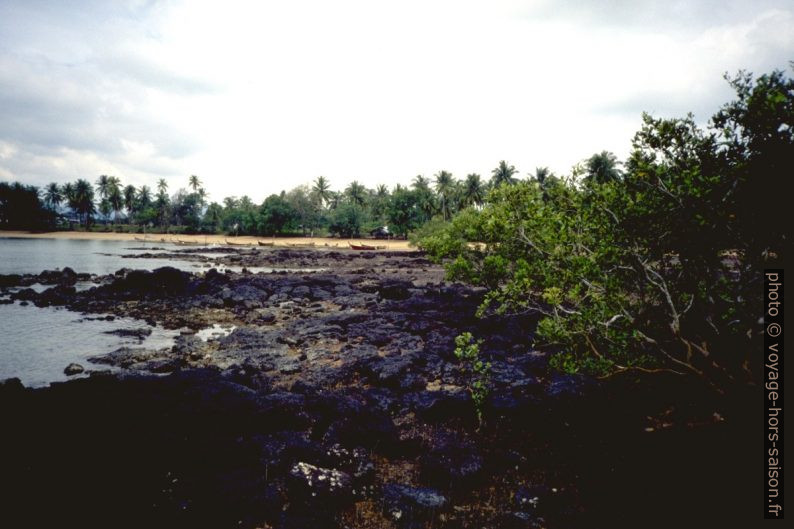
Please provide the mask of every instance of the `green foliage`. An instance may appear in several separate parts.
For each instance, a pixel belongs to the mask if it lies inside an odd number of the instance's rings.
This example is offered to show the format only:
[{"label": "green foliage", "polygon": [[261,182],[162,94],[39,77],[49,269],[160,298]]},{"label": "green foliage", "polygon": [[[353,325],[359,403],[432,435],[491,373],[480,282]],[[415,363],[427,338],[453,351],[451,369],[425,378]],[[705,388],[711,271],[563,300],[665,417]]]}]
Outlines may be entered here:
[{"label": "green foliage", "polygon": [[55,224],[55,216],[52,210],[45,207],[39,197],[39,190],[34,186],[27,186],[16,182],[12,183],[0,182],[0,229],[16,229],[35,230],[50,227]]},{"label": "green foliage", "polygon": [[778,71],[754,81],[744,73],[731,81],[739,99],[723,107],[705,131],[697,126],[691,116],[680,119],[658,119],[645,115],[622,174],[616,171],[617,161],[606,152],[590,159],[584,178],[540,179],[495,187],[481,212],[466,210],[447,223],[423,230],[417,242],[433,259],[446,261],[448,276],[489,288],[481,313],[535,311],[543,315],[536,332],[540,342],[558,353],[551,365],[566,371],[605,375],[621,371],[661,369],[700,376],[722,389],[737,381],[754,379],[752,352],[760,349],[758,316],[763,313],[757,290],[765,267],[780,266],[786,245],[782,201],[782,180],[794,162],[794,83]]},{"label": "green foliage", "polygon": [[472,334],[468,332],[465,332],[455,338],[456,348],[454,352],[455,356],[461,361],[468,376],[468,389],[470,393],[474,404],[477,417],[480,424],[482,424],[484,403],[490,391],[490,379],[491,363],[481,360],[479,349],[482,341],[474,341]]},{"label": "green foliage", "polygon": [[398,186],[391,195],[386,206],[386,213],[387,221],[392,233],[401,236],[406,236],[421,224],[422,214],[419,208],[416,193],[400,186]]},{"label": "green foliage", "polygon": [[284,197],[277,195],[270,195],[263,203],[260,209],[258,218],[253,218],[253,210],[246,215],[244,205],[241,207],[244,211],[241,215],[240,222],[244,223],[247,221],[256,222],[258,232],[263,235],[273,235],[281,233],[288,224],[295,218],[295,214],[294,210],[290,204]]},{"label": "green foliage", "polygon": [[363,218],[363,211],[361,207],[353,202],[347,202],[336,208],[331,214],[328,229],[330,234],[336,234],[342,237],[355,237],[360,235]]}]

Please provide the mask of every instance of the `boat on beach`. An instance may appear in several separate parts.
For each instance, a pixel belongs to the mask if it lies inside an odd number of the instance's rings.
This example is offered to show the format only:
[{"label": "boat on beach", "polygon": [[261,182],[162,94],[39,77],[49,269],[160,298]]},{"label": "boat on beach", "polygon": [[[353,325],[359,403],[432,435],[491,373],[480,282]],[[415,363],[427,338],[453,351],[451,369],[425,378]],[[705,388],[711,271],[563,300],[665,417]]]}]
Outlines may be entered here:
[{"label": "boat on beach", "polygon": [[258,240],[257,242],[259,246],[271,247],[276,245],[274,241],[268,242],[260,241]]},{"label": "boat on beach", "polygon": [[203,244],[199,242],[187,241],[183,241],[179,239],[175,240],[177,241],[170,241],[173,243],[182,246],[198,246]]},{"label": "boat on beach", "polygon": [[348,243],[351,249],[356,250],[366,250],[370,251],[386,249],[386,246],[378,246],[363,244],[356,244]]},{"label": "boat on beach", "polygon": [[227,239],[224,239],[225,243],[226,244],[230,246],[244,246],[242,247],[250,246],[250,244],[248,243],[236,242],[232,242]]}]

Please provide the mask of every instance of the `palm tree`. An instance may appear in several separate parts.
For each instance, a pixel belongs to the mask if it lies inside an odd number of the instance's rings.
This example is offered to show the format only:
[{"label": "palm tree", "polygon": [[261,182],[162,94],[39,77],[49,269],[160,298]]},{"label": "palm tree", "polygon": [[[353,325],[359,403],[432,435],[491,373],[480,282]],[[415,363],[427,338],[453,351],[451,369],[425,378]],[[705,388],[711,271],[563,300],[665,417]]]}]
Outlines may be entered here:
[{"label": "palm tree", "polygon": [[326,178],[320,175],[315,181],[312,189],[320,201],[322,205],[327,205],[330,201],[331,197],[330,192],[330,185]]},{"label": "palm tree", "polygon": [[164,226],[168,223],[169,211],[169,199],[167,193],[168,185],[164,178],[158,180],[157,188],[158,190],[157,198],[158,220],[160,225]]},{"label": "palm tree", "polygon": [[45,202],[50,209],[54,210],[61,204],[64,199],[64,196],[61,189],[58,184],[53,182],[47,185],[45,189],[44,196]]},{"label": "palm tree", "polygon": [[545,181],[550,178],[553,178],[553,174],[548,167],[538,167],[535,171],[534,177],[541,186],[542,188]]},{"label": "palm tree", "polygon": [[82,179],[78,179],[74,186],[73,196],[74,202],[74,209],[78,214],[83,216],[84,221],[87,226],[90,222],[91,218],[96,211],[94,203],[94,190],[90,183],[86,180]]},{"label": "palm tree", "polygon": [[495,188],[503,184],[512,184],[516,181],[512,176],[518,172],[515,167],[507,164],[506,160],[501,160],[496,168],[492,172],[491,184]]},{"label": "palm tree", "polygon": [[107,218],[112,210],[110,201],[106,198],[102,198],[99,203],[98,210],[103,217],[105,225],[107,224]]},{"label": "palm tree", "polygon": [[354,180],[348,187],[345,192],[348,196],[351,202],[360,206],[364,204],[365,199],[366,195],[366,188],[361,184]]},{"label": "palm tree", "polygon": [[62,186],[62,192],[67,205],[70,209],[74,210],[76,209],[75,190],[75,186],[70,182],[68,182]]},{"label": "palm tree", "polygon": [[436,209],[435,198],[431,189],[430,188],[428,179],[421,175],[417,175],[414,179],[412,186],[416,195],[416,202],[417,206],[422,213],[423,221],[427,221],[431,219]]},{"label": "palm tree", "polygon": [[451,173],[447,171],[443,170],[435,175],[435,186],[439,199],[439,204],[444,220],[448,220],[451,215],[451,199],[454,193],[455,181]]},{"label": "palm tree", "polygon": [[199,179],[196,175],[191,175],[189,178],[189,187],[192,187],[194,194],[198,189],[201,184],[201,183]]},{"label": "palm tree", "polygon": [[127,185],[123,191],[123,200],[124,206],[127,211],[128,217],[131,217],[134,212],[136,208],[137,202],[137,192],[136,188],[132,185]]},{"label": "palm tree", "polygon": [[464,206],[468,206],[472,205],[479,206],[484,202],[485,190],[479,174],[473,173],[467,175],[463,188],[463,199],[462,201]]},{"label": "palm tree", "polygon": [[149,206],[151,202],[152,194],[151,196],[151,191],[149,187],[143,184],[139,190],[137,196],[137,201],[141,208],[143,209]]},{"label": "palm tree", "polygon": [[429,180],[422,175],[417,175],[414,179],[412,185],[414,189],[418,191],[426,189],[429,189]]},{"label": "palm tree", "polygon": [[586,174],[584,178],[586,182],[604,183],[619,180],[622,176],[618,166],[620,163],[615,155],[608,151],[604,151],[595,154],[588,159],[585,164]]},{"label": "palm tree", "polygon": [[110,180],[113,177],[109,177],[106,175],[101,175],[96,183],[98,193],[101,199],[107,198],[109,194]]},{"label": "palm tree", "polygon": [[108,177],[108,185],[107,198],[114,213],[114,220],[113,218],[114,225],[117,221],[118,214],[123,208],[123,204],[124,202],[122,193],[120,180],[114,176]]}]

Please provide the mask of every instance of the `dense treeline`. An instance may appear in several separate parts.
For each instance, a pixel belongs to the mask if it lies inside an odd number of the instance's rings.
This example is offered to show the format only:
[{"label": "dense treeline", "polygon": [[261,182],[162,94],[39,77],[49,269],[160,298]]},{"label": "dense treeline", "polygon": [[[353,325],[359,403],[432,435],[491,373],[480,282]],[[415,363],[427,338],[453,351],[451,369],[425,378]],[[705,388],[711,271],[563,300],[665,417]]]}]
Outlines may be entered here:
[{"label": "dense treeline", "polygon": [[[310,184],[269,196],[259,205],[247,197],[227,197],[221,202],[209,202],[198,176],[191,176],[186,187],[169,196],[167,182],[160,178],[155,191],[145,185],[138,188],[131,185],[124,186],[118,177],[103,175],[93,184],[83,179],[61,185],[52,183],[41,189],[16,183],[2,183],[0,202],[0,226],[4,229],[37,229],[70,228],[95,224],[132,226],[134,230],[183,231],[194,233],[225,233],[245,235],[326,234],[348,237],[370,233],[387,225],[389,235],[404,237],[436,216],[443,222],[468,207],[481,208],[489,190],[502,184],[516,182],[517,169],[502,160],[493,171],[489,181],[472,172],[461,181],[447,171],[441,170],[431,178],[416,176],[409,186],[398,185],[391,189],[382,184],[371,190],[355,180],[342,190],[332,190],[327,178],[320,176]],[[551,176],[547,168],[539,168],[537,174]]]},{"label": "dense treeline", "polygon": [[435,258],[446,263],[449,276],[489,288],[481,313],[533,311],[542,315],[538,330],[538,345],[556,353],[552,364],[563,370],[608,376],[626,372],[659,372],[696,375],[722,391],[736,383],[759,381],[763,308],[762,289],[765,269],[782,268],[787,239],[784,184],[794,166],[794,81],[779,70],[755,79],[745,72],[728,79],[738,97],[721,107],[705,129],[698,126],[691,115],[680,119],[658,119],[644,114],[642,128],[634,137],[630,156],[623,165],[606,152],[595,156],[564,179],[541,173],[532,180],[494,188],[482,209],[465,209],[446,224],[429,224],[417,233],[417,242]]}]

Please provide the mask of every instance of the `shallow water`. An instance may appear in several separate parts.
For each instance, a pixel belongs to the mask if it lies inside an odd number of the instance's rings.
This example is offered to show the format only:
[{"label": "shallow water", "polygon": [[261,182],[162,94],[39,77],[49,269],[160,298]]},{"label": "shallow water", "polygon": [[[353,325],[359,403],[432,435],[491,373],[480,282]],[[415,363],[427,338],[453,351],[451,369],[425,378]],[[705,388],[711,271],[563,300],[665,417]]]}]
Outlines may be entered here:
[{"label": "shallow water", "polygon": [[[26,386],[43,386],[55,381],[67,380],[63,370],[71,362],[80,363],[86,370],[93,369],[106,370],[107,366],[87,362],[88,357],[107,353],[124,346],[154,349],[170,347],[179,331],[167,330],[160,327],[151,327],[142,321],[125,318],[116,318],[110,322],[97,315],[87,316],[61,308],[51,307],[40,308],[32,305],[24,306],[16,304],[0,305],[0,380],[18,376]],[[152,333],[142,341],[134,337],[122,337],[107,333],[121,329],[151,329]]]},{"label": "shallow water", "polygon": [[[113,321],[99,320],[96,315],[85,316],[62,308],[41,308],[14,303],[9,305],[0,305],[0,379],[18,376],[26,386],[40,386],[67,379],[62,370],[71,362],[79,363],[86,369],[108,369],[103,365],[94,365],[87,361],[87,357],[108,353],[122,346],[142,347],[156,349],[171,346],[178,331],[168,331],[160,327],[151,327],[142,321],[117,318]],[[124,259],[121,255],[152,252],[151,248],[142,247],[141,242],[119,241],[0,238],[0,274],[36,274],[43,271],[70,267],[79,273],[110,274],[122,268],[147,269],[170,266],[189,271],[200,271],[200,263],[153,258]],[[153,333],[142,341],[132,337],[120,337],[106,332],[121,329],[136,329],[151,328]],[[79,282],[75,287],[80,290],[94,286],[89,282]],[[51,286],[37,284],[31,287],[39,292]]]},{"label": "shallow water", "polygon": [[129,254],[153,253],[151,249],[143,248],[140,242],[126,241],[50,239],[0,238],[0,274],[37,274],[44,270],[52,270],[58,268],[70,267],[78,273],[109,274],[123,268],[152,269],[164,266],[171,266],[188,271],[199,271],[202,263],[153,258],[145,258],[125,259],[120,255]]}]

